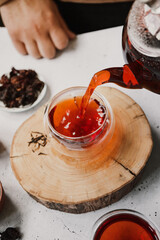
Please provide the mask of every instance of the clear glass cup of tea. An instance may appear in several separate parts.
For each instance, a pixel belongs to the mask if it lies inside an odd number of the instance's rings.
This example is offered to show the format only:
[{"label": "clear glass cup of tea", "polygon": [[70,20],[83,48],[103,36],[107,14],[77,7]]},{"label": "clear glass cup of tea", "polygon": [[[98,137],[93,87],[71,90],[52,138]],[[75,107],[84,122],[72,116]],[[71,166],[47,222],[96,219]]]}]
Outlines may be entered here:
[{"label": "clear glass cup of tea", "polygon": [[73,87],[64,90],[54,96],[48,105],[45,114],[45,123],[46,129],[52,143],[54,153],[57,152],[62,159],[65,156],[71,159],[75,158],[83,160],[88,159],[92,159],[99,154],[101,155],[101,153],[111,139],[114,131],[114,115],[111,107],[108,101],[102,95],[95,91],[92,95],[86,108],[85,111],[82,111],[82,99],[86,91],[87,87]]},{"label": "clear glass cup of tea", "polygon": [[160,233],[158,229],[154,223],[152,221],[142,214],[136,211],[132,210],[125,209],[121,209],[119,210],[115,210],[108,213],[99,218],[94,225],[92,232],[91,240],[159,240],[160,238]]}]

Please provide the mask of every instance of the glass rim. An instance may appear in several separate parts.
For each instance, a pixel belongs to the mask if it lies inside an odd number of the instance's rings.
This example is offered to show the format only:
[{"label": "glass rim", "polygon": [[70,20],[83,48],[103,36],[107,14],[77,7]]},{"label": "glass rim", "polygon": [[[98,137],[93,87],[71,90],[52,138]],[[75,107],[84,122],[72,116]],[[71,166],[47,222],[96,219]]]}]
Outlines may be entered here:
[{"label": "glass rim", "polygon": [[49,104],[48,105],[46,110],[47,118],[47,122],[50,129],[54,134],[62,139],[64,139],[72,141],[85,139],[90,137],[96,133],[101,129],[102,129],[108,118],[110,112],[111,118],[111,123],[109,128],[107,128],[106,134],[108,134],[109,133],[111,128],[112,128],[113,122],[113,114],[112,109],[109,103],[105,97],[101,94],[94,90],[93,94],[91,96],[94,94],[98,96],[102,101],[104,104],[104,105],[106,112],[105,117],[103,121],[102,125],[93,132],[89,134],[83,136],[77,137],[70,137],[62,134],[57,131],[53,127],[51,123],[50,124],[49,113],[50,107],[54,100],[56,100],[58,97],[63,95],[63,94],[73,90],[85,90],[88,88],[84,86],[77,86],[73,87],[67,88],[63,90],[58,93],[51,99]]},{"label": "glass rim", "polygon": [[137,217],[138,217],[148,223],[150,227],[154,230],[158,238],[157,240],[160,240],[160,233],[159,229],[155,223],[149,218],[147,217],[142,213],[132,209],[114,209],[116,210],[112,210],[107,213],[103,215],[99,218],[97,219],[92,228],[91,239],[92,240],[94,240],[95,235],[97,232],[97,231],[103,223],[105,221],[108,219],[114,217],[112,216],[117,216],[122,214],[126,214],[131,215]]}]

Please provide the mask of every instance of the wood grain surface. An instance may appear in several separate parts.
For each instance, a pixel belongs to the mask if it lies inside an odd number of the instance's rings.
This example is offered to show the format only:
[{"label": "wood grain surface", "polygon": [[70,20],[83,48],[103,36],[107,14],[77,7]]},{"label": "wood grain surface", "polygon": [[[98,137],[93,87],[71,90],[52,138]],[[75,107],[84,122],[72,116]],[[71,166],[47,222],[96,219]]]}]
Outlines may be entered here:
[{"label": "wood grain surface", "polygon": [[[82,213],[98,209],[117,201],[130,191],[131,191],[141,175],[142,171],[146,164],[151,152],[153,143],[149,123],[144,113],[138,104],[125,94],[118,90],[113,88],[103,86],[96,90],[106,97],[110,104],[113,110],[115,119],[115,128],[113,136],[109,143],[105,143],[99,144],[97,148],[93,146],[82,151],[73,151],[67,149],[45,133],[43,119],[45,106],[43,106],[32,116],[23,123],[16,132],[13,139],[10,156],[11,164],[14,173],[21,186],[35,199],[49,208],[55,209],[66,212],[75,213]],[[33,143],[29,144],[32,138],[40,137],[42,133],[46,142]]]}]

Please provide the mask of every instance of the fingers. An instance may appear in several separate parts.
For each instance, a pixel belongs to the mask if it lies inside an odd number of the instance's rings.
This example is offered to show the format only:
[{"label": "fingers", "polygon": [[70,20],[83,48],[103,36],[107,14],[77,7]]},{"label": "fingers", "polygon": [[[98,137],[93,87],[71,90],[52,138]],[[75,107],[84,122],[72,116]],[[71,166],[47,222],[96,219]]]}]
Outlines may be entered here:
[{"label": "fingers", "polygon": [[52,41],[49,35],[44,36],[46,37],[42,37],[37,40],[37,42],[38,48],[41,54],[41,56],[45,57],[46,58],[51,59],[55,57],[56,53],[56,49],[53,42]]},{"label": "fingers", "polygon": [[18,52],[22,54],[22,55],[26,55],[28,54],[37,59],[44,57],[49,59],[54,58],[56,54],[56,50],[54,45],[49,36],[45,37],[47,38],[42,38],[37,41],[39,42],[37,42],[34,40],[28,39],[30,40],[25,40],[25,43],[22,42],[18,40],[13,40],[13,43]]},{"label": "fingers", "polygon": [[75,34],[70,31],[60,14],[58,9],[54,1],[50,0],[45,1],[43,0],[29,0],[18,1],[19,5],[16,1],[10,1],[9,4],[4,5],[1,9],[1,15],[4,23],[18,52],[24,55],[29,54],[35,58],[39,58],[43,57],[48,58],[54,58],[56,54],[56,50],[62,50],[66,48],[70,40],[75,38]]},{"label": "fingers", "polygon": [[48,33],[43,34],[41,37],[36,37],[35,40],[28,38],[24,38],[26,39],[19,40],[12,38],[14,45],[19,52],[23,55],[24,55],[28,54],[37,59],[41,58],[42,57],[50,59],[54,58],[56,54],[56,49],[62,50],[67,47],[69,41],[69,37],[71,39],[75,38],[75,36],[67,27],[62,20],[62,24],[64,24],[65,30],[60,26],[59,26]]},{"label": "fingers", "polygon": [[57,49],[62,50],[67,47],[69,40],[69,39],[66,33],[60,28],[58,28],[51,30],[50,33],[51,38],[54,44]]},{"label": "fingers", "polygon": [[71,40],[74,39],[75,39],[76,35],[71,31],[69,29],[62,17],[59,15],[59,20],[62,27],[66,33],[70,40],[71,38]]},{"label": "fingers", "polygon": [[59,13],[58,11],[56,14],[56,18],[52,18],[51,21],[50,34],[52,40],[54,44],[57,49],[61,50],[65,49],[68,45],[70,39],[74,39],[75,38],[75,34],[70,31],[67,26],[63,19]]},{"label": "fingers", "polygon": [[27,55],[29,53],[27,51],[24,43],[20,41],[12,39],[13,41],[13,43],[18,52],[19,52],[23,55]]},{"label": "fingers", "polygon": [[36,41],[34,40],[28,39],[30,40],[26,40],[25,45],[27,52],[29,55],[33,56],[33,57],[38,59],[42,57],[43,55],[42,56],[37,45]]},{"label": "fingers", "polygon": [[50,33],[46,33],[40,36],[35,36],[35,40],[34,40],[30,38],[26,37],[23,39],[19,40],[13,37],[12,39],[15,47],[16,47],[17,51],[18,51],[23,55],[24,55],[28,54],[37,59],[38,59],[42,57],[50,59],[54,58],[56,54],[56,49],[62,50],[67,47],[69,41],[69,37],[71,38],[72,36],[72,32],[68,37],[67,30],[69,33],[69,31],[66,27],[66,31],[64,31],[64,29],[59,26],[58,27],[53,29]]}]

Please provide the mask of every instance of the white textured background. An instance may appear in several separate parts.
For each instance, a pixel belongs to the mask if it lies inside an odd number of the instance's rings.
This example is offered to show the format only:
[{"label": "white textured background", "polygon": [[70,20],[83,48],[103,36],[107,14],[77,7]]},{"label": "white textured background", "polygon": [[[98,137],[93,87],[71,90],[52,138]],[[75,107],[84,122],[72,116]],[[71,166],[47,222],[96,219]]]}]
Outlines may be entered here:
[{"label": "white textured background", "polygon": [[110,206],[97,211],[78,215],[65,213],[48,209],[33,200],[21,187],[15,178],[11,170],[9,156],[10,148],[13,136],[17,128],[54,94],[67,87],[82,85],[87,86],[93,74],[98,71],[107,67],[116,66],[121,66],[124,62],[121,47],[121,27],[110,29],[79,35],[75,41],[71,43],[67,50],[62,53],[58,53],[57,59],[49,60],[44,59],[40,60],[36,60],[29,56],[22,56],[17,53],[12,44],[5,29],[0,29],[0,76],[6,72],[9,72],[12,66],[16,68],[31,68],[43,75],[48,86],[47,94],[43,101],[35,108],[26,112],[20,113],[8,113],[0,111],[0,140],[3,144],[6,150],[0,155],[0,178],[6,193],[6,200],[4,208],[0,215],[0,232],[4,230],[9,226],[18,226],[23,234],[23,240],[89,240],[92,227],[95,222],[98,218],[112,209],[123,208],[127,208],[134,209],[141,212],[151,219],[160,227],[160,96],[152,93],[146,90],[128,90],[112,85],[131,96],[143,109],[150,123],[152,131],[154,144],[152,153],[146,167],[142,178],[137,185],[131,192],[118,202]]}]

